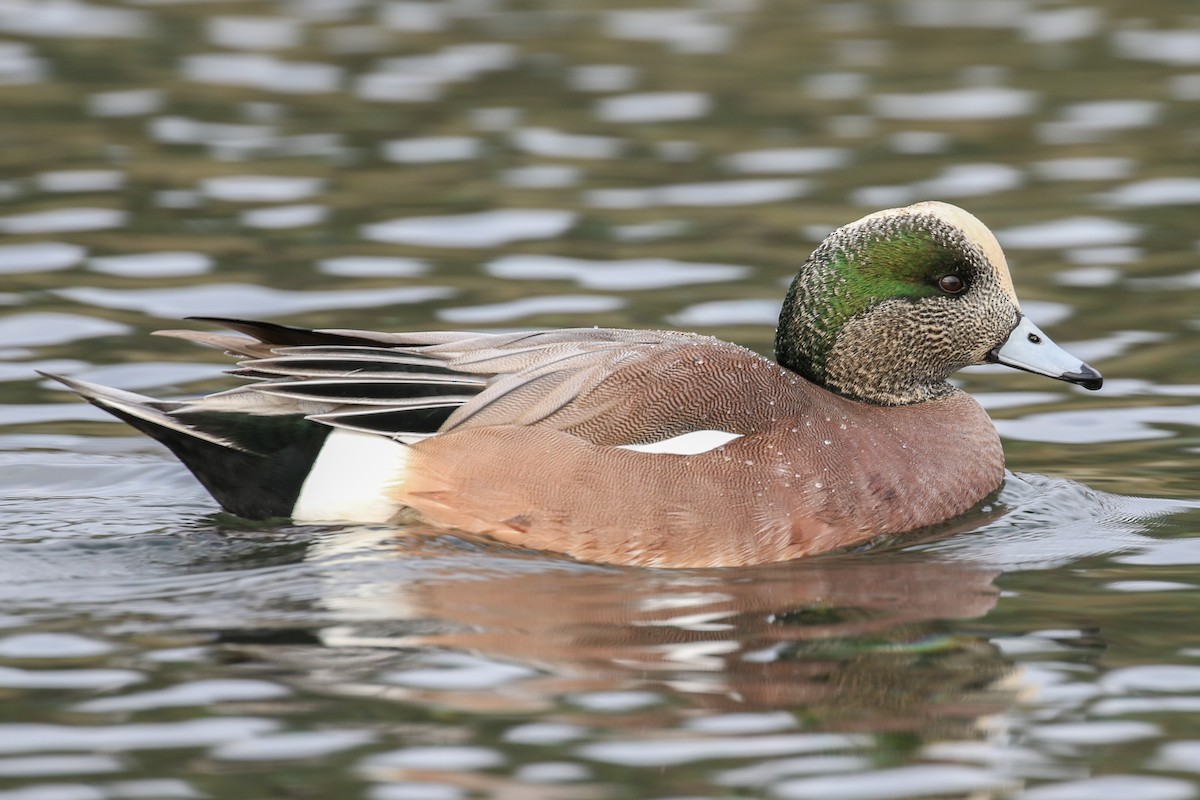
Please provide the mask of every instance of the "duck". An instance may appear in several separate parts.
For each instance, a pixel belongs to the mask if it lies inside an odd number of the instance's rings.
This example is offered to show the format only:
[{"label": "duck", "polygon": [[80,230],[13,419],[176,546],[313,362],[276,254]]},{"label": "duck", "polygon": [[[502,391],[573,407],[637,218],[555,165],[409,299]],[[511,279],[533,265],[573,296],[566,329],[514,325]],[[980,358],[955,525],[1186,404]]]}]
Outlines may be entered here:
[{"label": "duck", "polygon": [[948,379],[964,366],[996,363],[1096,390],[1102,375],[1058,346],[1022,313],[1004,254],[995,235],[971,213],[948,203],[929,201],[875,212],[832,231],[802,264],[782,302],[772,360],[744,347],[695,332],[585,328],[512,332],[377,332],[349,329],[305,329],[264,321],[195,316],[233,331],[171,330],[157,333],[220,349],[239,360],[230,372],[246,383],[195,399],[161,400],[59,374],[51,377],[173,451],[226,512],[254,520],[289,518],[297,523],[424,524],[509,545],[607,564],[670,568],[728,567],[790,560],[929,528],[965,514],[995,494],[1005,478],[1005,459],[998,432],[980,404]]}]

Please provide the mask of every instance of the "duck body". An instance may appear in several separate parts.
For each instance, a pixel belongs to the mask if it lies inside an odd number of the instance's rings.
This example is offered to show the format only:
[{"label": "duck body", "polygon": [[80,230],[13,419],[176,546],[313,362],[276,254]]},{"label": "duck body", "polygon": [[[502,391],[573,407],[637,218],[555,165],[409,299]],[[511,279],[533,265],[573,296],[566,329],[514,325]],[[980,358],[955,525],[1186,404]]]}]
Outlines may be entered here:
[{"label": "duck body", "polygon": [[[569,417],[524,429],[505,425],[467,427],[415,444],[407,461],[401,501],[434,521],[517,545],[565,552],[582,560],[672,566],[715,566],[785,560],[855,544],[887,532],[903,532],[931,525],[965,512],[999,487],[1004,475],[1004,454],[990,418],[970,396],[961,392],[919,405],[891,408],[863,404],[821,389],[756,354],[731,345],[699,342],[636,358],[630,380],[639,386],[651,381],[666,393],[654,416],[617,406],[604,416],[572,422]],[[706,431],[714,446],[701,452],[670,453],[673,441],[686,450],[690,431]],[[632,449],[630,442],[658,442],[664,453]],[[513,460],[511,453],[536,453],[526,460]],[[710,412],[715,408],[743,410],[742,414]],[[698,347],[703,350],[703,365],[697,370]]]},{"label": "duck body", "polygon": [[1004,459],[999,437],[983,408],[944,379],[959,367],[991,360],[1098,389],[1100,374],[1063,352],[1021,315],[999,245],[977,219],[951,205],[927,203],[877,213],[833,233],[801,269],[784,304],[776,345],[778,364],[739,346],[695,333],[582,328],[520,333],[313,331],[260,322],[215,319],[246,336],[177,330],[164,333],[223,349],[241,359],[235,373],[251,383],[195,400],[162,401],[69,378],[57,378],[92,402],[169,446],[228,511],[247,517],[386,523],[414,510],[430,522],[520,546],[556,551],[589,561],[671,567],[722,566],[786,560],[933,525],[965,512],[995,491],[1003,481]]}]

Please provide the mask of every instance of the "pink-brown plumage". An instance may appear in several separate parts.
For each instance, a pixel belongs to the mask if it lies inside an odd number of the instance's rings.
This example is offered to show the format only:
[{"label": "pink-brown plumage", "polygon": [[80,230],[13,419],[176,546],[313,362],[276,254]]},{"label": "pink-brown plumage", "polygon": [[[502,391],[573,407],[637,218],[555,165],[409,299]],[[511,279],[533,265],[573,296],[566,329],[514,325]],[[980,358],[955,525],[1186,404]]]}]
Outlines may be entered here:
[{"label": "pink-brown plumage", "polygon": [[833,232],[802,266],[785,300],[776,337],[778,364],[737,345],[693,333],[585,328],[521,333],[314,331],[259,322],[216,319],[247,336],[175,331],[168,333],[242,357],[234,374],[251,381],[239,388],[190,401],[161,401],[68,378],[59,378],[86,398],[172,448],[228,511],[251,517],[291,516],[300,521],[393,521],[411,508],[433,523],[521,546],[556,551],[591,561],[658,566],[725,566],[786,560],[923,528],[962,514],[996,490],[1004,478],[1004,457],[995,427],[977,402],[947,381],[954,370],[990,361],[1099,389],[1100,374],[1056,346],[1021,313],[1000,245],[983,224],[960,208],[933,202],[877,212]]}]

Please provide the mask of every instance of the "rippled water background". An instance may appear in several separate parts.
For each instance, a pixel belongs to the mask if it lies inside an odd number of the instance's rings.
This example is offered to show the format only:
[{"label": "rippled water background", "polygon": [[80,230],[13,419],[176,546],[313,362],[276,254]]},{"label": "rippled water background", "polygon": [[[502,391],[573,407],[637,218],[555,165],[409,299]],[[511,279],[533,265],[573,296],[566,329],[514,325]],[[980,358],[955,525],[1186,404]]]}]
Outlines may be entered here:
[{"label": "rippled water background", "polygon": [[[0,0],[0,495],[0,799],[359,797],[378,800],[767,797],[856,800],[923,797],[1170,800],[1200,796],[1200,355],[1200,18],[1191,0],[801,2],[797,0],[698,0],[652,8],[593,0],[278,0],[271,2]],[[1108,378],[1100,395],[1006,370],[969,370],[960,379],[995,415],[1014,471],[997,503],[924,540],[760,569],[664,572],[603,568],[476,544],[425,529],[262,527],[225,517],[165,451],[33,375],[43,367],[151,394],[178,395],[225,386],[220,355],[147,334],[190,314],[252,315],[313,326],[510,328],[589,324],[702,329],[767,352],[784,283],[827,230],[876,209],[931,197],[964,204],[999,232],[1030,316]]]}]

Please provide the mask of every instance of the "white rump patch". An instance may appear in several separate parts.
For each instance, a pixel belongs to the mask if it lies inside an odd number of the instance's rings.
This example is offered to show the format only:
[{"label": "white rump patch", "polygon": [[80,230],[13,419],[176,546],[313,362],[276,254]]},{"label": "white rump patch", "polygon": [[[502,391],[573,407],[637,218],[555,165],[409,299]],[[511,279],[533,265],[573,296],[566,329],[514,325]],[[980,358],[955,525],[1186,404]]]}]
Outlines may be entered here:
[{"label": "white rump patch", "polygon": [[401,507],[392,499],[396,485],[403,479],[408,452],[406,446],[383,436],[336,429],[328,435],[302,487],[292,512],[293,520],[307,522],[328,521],[385,522],[391,519]]},{"label": "white rump patch", "polygon": [[718,430],[702,430],[691,432],[649,444],[623,445],[618,448],[639,452],[682,455],[695,455],[711,451],[743,436],[742,435]]}]

